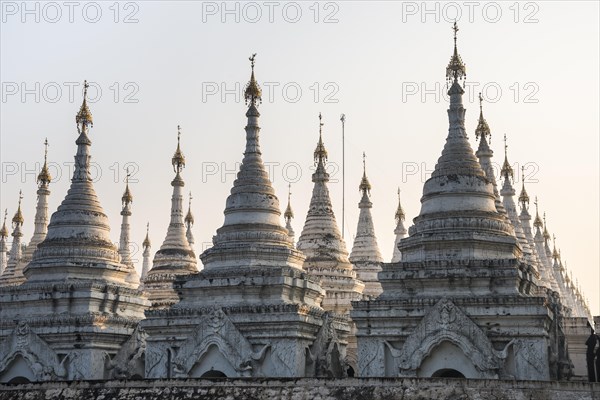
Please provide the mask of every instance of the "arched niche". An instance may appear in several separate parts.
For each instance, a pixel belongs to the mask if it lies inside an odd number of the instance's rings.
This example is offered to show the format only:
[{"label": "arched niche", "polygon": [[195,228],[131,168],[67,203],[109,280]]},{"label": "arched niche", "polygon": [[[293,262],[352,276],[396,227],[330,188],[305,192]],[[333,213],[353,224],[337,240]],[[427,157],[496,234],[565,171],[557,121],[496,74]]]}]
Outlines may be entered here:
[{"label": "arched niche", "polygon": [[28,362],[20,355],[16,355],[13,360],[9,363],[8,367],[0,374],[0,382],[5,383],[26,383],[33,382],[37,381],[35,375]]},{"label": "arched niche", "polygon": [[237,377],[240,375],[221,352],[216,344],[211,344],[206,351],[190,371],[189,377],[201,377],[211,371],[217,371],[221,373],[226,377]]},{"label": "arched niche", "polygon": [[[417,371],[417,377],[461,377],[457,374],[461,374],[463,378],[482,378],[481,374],[470,360],[457,345],[447,340],[445,340],[437,345],[422,362]],[[449,374],[454,376],[443,376]]]}]

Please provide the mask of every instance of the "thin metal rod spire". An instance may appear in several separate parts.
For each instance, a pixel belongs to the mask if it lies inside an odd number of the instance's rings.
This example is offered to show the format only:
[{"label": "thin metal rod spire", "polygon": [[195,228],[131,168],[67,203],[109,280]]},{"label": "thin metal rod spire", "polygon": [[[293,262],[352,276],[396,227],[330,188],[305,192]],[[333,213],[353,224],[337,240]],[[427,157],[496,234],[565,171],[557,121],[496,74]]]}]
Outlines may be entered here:
[{"label": "thin metal rod spire", "polygon": [[342,238],[344,238],[345,228],[345,170],[345,121],[346,119],[345,114],[341,114],[340,120],[342,124]]}]

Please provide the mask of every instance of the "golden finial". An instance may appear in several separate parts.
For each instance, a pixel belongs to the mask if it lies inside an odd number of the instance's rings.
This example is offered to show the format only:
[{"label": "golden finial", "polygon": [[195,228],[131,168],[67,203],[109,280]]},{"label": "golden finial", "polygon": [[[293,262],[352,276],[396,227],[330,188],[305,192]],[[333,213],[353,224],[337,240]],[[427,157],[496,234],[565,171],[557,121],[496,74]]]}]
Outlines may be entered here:
[{"label": "golden finial", "polygon": [[525,177],[525,172],[524,174],[525,167],[523,166],[522,165],[521,170],[522,189],[518,199],[518,200],[521,204],[522,208],[527,209],[529,205],[530,199],[524,185]]},{"label": "golden finial", "polygon": [[536,216],[534,220],[533,226],[536,228],[540,229],[544,226],[543,225],[542,221],[539,215],[538,206],[538,199],[536,195],[534,202],[534,203],[536,210]]},{"label": "golden finial", "polygon": [[147,231],[146,236],[142,244],[144,248],[150,247],[151,243],[149,237],[149,221],[147,224]]},{"label": "golden finial", "polygon": [[509,175],[514,182],[514,172],[507,158],[507,151],[508,147],[507,142],[507,137],[505,133],[504,135],[504,141],[505,157],[503,165],[501,170],[501,174],[506,178],[504,179],[509,179]]},{"label": "golden finial", "polygon": [[256,81],[254,73],[254,69],[256,53],[254,53],[249,59],[251,63],[251,76],[250,80],[246,86],[244,93],[246,105],[250,104],[250,106],[258,106],[262,101],[262,91],[260,87]]},{"label": "golden finial", "polygon": [[175,172],[178,174],[182,171],[185,166],[185,158],[180,148],[181,127],[178,124],[177,128],[178,132],[177,137],[177,148],[172,158],[172,164]]},{"label": "golden finial", "polygon": [[7,215],[8,215],[7,209],[5,209],[3,224],[1,228],[0,229],[0,237],[7,238],[8,236],[8,230],[6,226]]},{"label": "golden finial", "polygon": [[559,258],[559,252],[557,251],[556,244],[556,236],[554,235],[552,235],[553,243],[553,249],[552,258],[556,260]]},{"label": "golden finial", "polygon": [[190,190],[189,194],[189,198],[188,211],[185,218],[185,223],[191,225],[193,225],[195,220],[191,211],[191,208],[192,194]]},{"label": "golden finial", "polygon": [[21,209],[21,204],[23,197],[21,189],[19,193],[18,209],[14,216],[12,220],[13,224],[13,227],[17,225],[23,225],[24,220]]},{"label": "golden finial", "polygon": [[462,78],[463,82],[466,77],[466,68],[457,50],[457,33],[459,29],[455,20],[452,28],[454,32],[454,52],[448,65],[446,71],[446,75],[448,82],[456,82]]},{"label": "golden finial", "polygon": [[328,154],[323,143],[322,136],[322,128],[324,124],[322,121],[322,116],[320,112],[319,114],[319,141],[314,153],[315,164],[317,164],[321,162],[325,162],[327,160]]},{"label": "golden finial", "polygon": [[291,206],[291,183],[288,183],[288,202],[287,207],[284,213],[284,218],[288,221],[295,217],[292,209]]},{"label": "golden finial", "polygon": [[76,116],[76,121],[79,129],[79,124],[81,124],[81,131],[83,132],[88,125],[93,126],[93,120],[92,115],[88,107],[87,102],[87,92],[89,85],[85,79],[84,84],[84,90],[83,101],[79,111]]},{"label": "golden finial", "polygon": [[45,147],[44,162],[43,166],[37,178],[37,183],[41,185],[46,185],[50,183],[51,181],[51,176],[48,169],[47,164],[47,160],[48,146],[49,146],[47,138],[46,138],[44,143]]},{"label": "golden finial", "polygon": [[477,127],[475,131],[476,139],[477,141],[481,136],[482,140],[488,136],[489,136],[491,140],[491,131],[488,124],[483,115],[482,107],[483,99],[481,92],[479,93],[480,109],[480,114]]},{"label": "golden finial", "polygon": [[363,154],[363,176],[361,180],[361,182],[359,186],[359,190],[363,192],[363,194],[367,194],[367,192],[370,196],[371,185],[366,175],[366,155],[364,151]]},{"label": "golden finial", "polygon": [[544,211],[543,218],[544,227],[543,236],[546,241],[547,241],[550,239],[550,235],[547,229],[546,214]]},{"label": "golden finial", "polygon": [[404,221],[405,219],[405,213],[401,205],[401,191],[399,187],[397,192],[398,194],[398,207],[395,214],[395,217],[397,221]]},{"label": "golden finial", "polygon": [[131,175],[129,171],[129,167],[127,167],[126,172],[126,188],[124,193],[122,197],[122,202],[124,207],[125,206],[131,203],[133,199],[132,195],[129,188],[129,179]]}]

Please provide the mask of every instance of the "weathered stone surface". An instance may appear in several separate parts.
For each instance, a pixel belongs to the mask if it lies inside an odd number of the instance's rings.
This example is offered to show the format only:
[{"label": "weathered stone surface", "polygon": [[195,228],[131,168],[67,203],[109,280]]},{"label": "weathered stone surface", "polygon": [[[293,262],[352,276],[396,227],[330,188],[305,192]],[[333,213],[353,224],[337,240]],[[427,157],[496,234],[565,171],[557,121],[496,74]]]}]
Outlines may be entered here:
[{"label": "weathered stone surface", "polygon": [[577,382],[554,382],[489,380],[372,378],[374,379],[240,379],[206,380],[198,379],[147,381],[117,381],[54,383],[19,385],[0,385],[0,400],[74,400],[85,399],[108,400],[176,400],[191,399],[214,400],[371,400],[576,400],[600,400],[600,385]]}]

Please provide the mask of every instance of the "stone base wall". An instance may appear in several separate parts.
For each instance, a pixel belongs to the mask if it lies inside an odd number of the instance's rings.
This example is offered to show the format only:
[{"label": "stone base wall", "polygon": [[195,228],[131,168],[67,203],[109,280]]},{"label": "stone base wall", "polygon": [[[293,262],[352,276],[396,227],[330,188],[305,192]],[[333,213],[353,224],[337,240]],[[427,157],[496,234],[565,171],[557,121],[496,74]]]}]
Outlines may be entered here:
[{"label": "stone base wall", "polygon": [[75,400],[80,399],[145,400],[172,400],[196,398],[206,400],[276,400],[280,399],[293,400],[346,400],[350,399],[373,400],[422,400],[426,399],[447,400],[479,400],[483,399],[506,400],[600,400],[600,384],[591,384],[580,382],[513,381],[418,378],[376,378],[362,379],[354,378],[333,380],[325,379],[239,379],[211,380],[194,379],[180,380],[112,381],[45,383],[21,385],[0,385],[0,400]]}]

